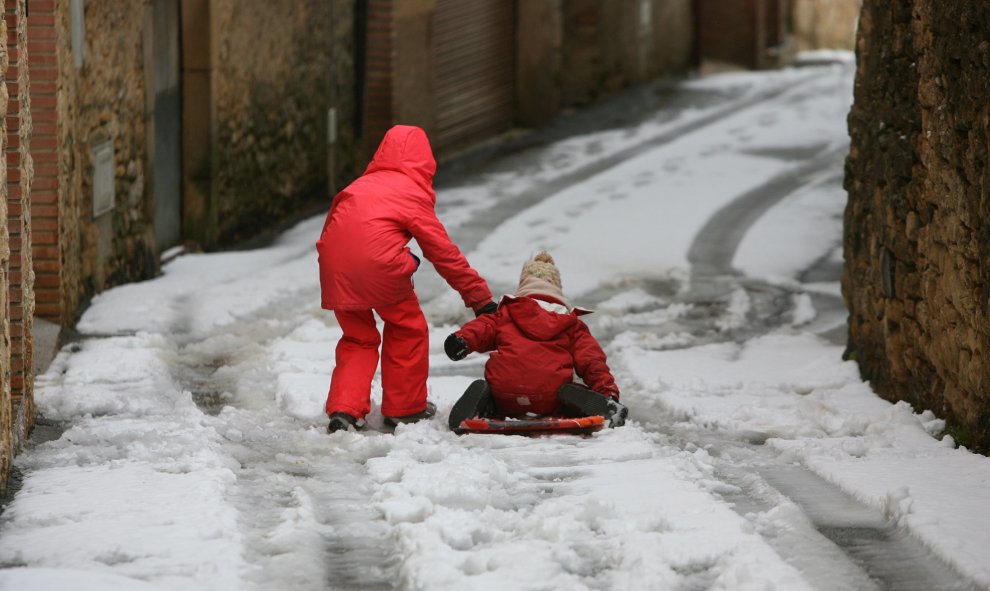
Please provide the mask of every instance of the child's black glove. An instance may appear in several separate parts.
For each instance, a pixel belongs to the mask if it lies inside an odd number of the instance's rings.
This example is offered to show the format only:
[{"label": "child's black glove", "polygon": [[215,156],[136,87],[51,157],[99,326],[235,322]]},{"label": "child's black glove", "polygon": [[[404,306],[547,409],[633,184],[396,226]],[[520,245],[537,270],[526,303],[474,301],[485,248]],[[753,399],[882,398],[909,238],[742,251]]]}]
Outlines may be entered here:
[{"label": "child's black glove", "polygon": [[488,303],[474,311],[477,318],[484,314],[491,314],[496,312],[498,308],[497,304],[493,301],[489,301]]},{"label": "child's black glove", "polygon": [[467,343],[465,339],[455,334],[451,334],[446,339],[444,343],[444,351],[451,360],[456,361],[463,359],[470,352]]}]

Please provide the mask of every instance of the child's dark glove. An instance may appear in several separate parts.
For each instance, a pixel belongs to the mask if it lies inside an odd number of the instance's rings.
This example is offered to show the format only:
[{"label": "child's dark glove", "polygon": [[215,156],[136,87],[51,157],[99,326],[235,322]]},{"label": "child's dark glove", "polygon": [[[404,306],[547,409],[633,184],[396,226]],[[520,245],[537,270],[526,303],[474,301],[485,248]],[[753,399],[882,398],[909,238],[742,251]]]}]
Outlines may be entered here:
[{"label": "child's dark glove", "polygon": [[444,343],[444,349],[447,356],[453,361],[457,361],[465,358],[470,351],[467,343],[465,339],[455,334],[451,334],[446,339]]},{"label": "child's dark glove", "polygon": [[605,418],[608,422],[608,427],[613,428],[623,426],[628,413],[627,407],[619,402],[615,399],[610,397],[607,403],[607,409]]},{"label": "child's dark glove", "polygon": [[475,310],[476,317],[479,317],[484,314],[491,314],[496,312],[498,307],[494,301],[490,301],[483,306]]}]

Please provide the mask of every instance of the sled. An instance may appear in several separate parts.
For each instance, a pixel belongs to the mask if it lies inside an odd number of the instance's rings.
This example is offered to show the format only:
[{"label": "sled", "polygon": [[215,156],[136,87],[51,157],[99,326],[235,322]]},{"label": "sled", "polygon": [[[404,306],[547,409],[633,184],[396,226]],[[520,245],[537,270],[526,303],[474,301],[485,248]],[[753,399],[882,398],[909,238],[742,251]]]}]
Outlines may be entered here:
[{"label": "sled", "polygon": [[600,430],[606,426],[605,419],[601,416],[594,415],[590,416],[573,418],[567,417],[545,417],[521,419],[513,419],[475,418],[463,420],[456,431],[460,434],[472,433],[485,434],[528,435],[563,434],[590,434]]}]

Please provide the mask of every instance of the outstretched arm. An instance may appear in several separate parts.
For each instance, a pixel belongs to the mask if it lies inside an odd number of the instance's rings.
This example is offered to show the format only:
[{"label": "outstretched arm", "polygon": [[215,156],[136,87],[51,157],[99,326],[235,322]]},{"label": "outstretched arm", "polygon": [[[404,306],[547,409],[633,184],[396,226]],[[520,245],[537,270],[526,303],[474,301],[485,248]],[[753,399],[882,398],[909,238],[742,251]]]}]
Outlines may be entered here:
[{"label": "outstretched arm", "polygon": [[496,328],[498,323],[499,315],[503,312],[500,310],[493,314],[484,314],[468,322],[457,331],[454,334],[464,339],[467,343],[469,350],[473,352],[485,352],[495,349],[496,343]]},{"label": "outstretched arm", "polygon": [[449,285],[460,294],[466,306],[476,311],[492,301],[492,294],[486,282],[470,265],[460,250],[450,239],[444,227],[437,218],[433,209],[424,206],[411,221],[409,229],[426,256]]},{"label": "outstretched arm", "polygon": [[589,388],[599,393],[618,399],[619,395],[619,390],[606,362],[606,356],[599,343],[590,332],[586,324],[579,319],[572,343],[572,353],[577,374]]}]

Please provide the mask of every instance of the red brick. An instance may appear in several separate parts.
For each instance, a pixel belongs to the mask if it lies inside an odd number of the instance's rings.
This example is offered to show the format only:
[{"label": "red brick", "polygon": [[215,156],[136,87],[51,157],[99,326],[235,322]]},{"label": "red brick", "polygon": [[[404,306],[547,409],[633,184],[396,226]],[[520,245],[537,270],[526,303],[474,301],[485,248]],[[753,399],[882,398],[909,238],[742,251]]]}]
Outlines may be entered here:
[{"label": "red brick", "polygon": [[57,206],[57,192],[49,190],[43,190],[32,193],[32,205],[41,204],[47,205],[56,204]]},{"label": "red brick", "polygon": [[35,241],[32,251],[33,257],[36,260],[40,260],[44,259],[49,260],[58,260],[60,254],[57,246],[41,246]]},{"label": "red brick", "polygon": [[56,260],[34,258],[33,263],[34,272],[39,276],[46,273],[50,273],[57,274],[60,270],[60,263]]},{"label": "red brick", "polygon": [[32,231],[35,233],[39,233],[46,230],[55,231],[57,232],[58,228],[58,224],[57,219],[45,218],[33,218],[31,222]]},{"label": "red brick", "polygon": [[31,206],[32,216],[32,220],[43,219],[50,219],[55,220],[59,219],[59,213],[57,205],[51,204],[39,204],[33,202]]},{"label": "red brick", "polygon": [[53,122],[57,121],[57,113],[53,108],[37,109],[36,105],[32,105],[32,118],[34,123],[43,122]]},{"label": "red brick", "polygon": [[32,97],[32,108],[49,108],[54,109],[57,105],[55,96],[39,96],[35,97]]},{"label": "red brick", "polygon": [[55,288],[57,289],[60,285],[60,281],[58,276],[46,275],[42,275],[35,278],[35,286],[39,288]]},{"label": "red brick", "polygon": [[37,14],[54,14],[55,6],[55,0],[30,0],[29,19],[32,18]]},{"label": "red brick", "polygon": [[[29,64],[35,60],[38,55],[50,54],[54,55],[55,51],[55,44],[48,40],[35,40],[29,36],[27,47],[28,46]],[[29,32],[33,32],[33,29],[29,29]]]},{"label": "red brick", "polygon": [[44,65],[57,65],[57,59],[56,55],[52,54],[39,54],[41,55],[31,56],[29,60],[33,68],[34,64]]},{"label": "red brick", "polygon": [[33,244],[41,246],[52,246],[58,244],[57,235],[49,232],[39,232],[33,236]]},{"label": "red brick", "polygon": [[53,137],[47,137],[43,136],[41,137],[35,136],[32,140],[31,145],[32,149],[36,148],[42,150],[53,150],[57,149],[57,140]]},{"label": "red brick", "polygon": [[[48,39],[55,40],[55,32],[54,28],[49,29],[43,28],[36,31],[33,31],[34,35],[34,39],[38,40],[43,39]],[[34,0],[32,0],[32,12],[33,10]]]},{"label": "red brick", "polygon": [[35,176],[50,177],[57,177],[58,173],[58,168],[57,164],[53,163],[45,163],[37,164],[36,162],[35,171]]},{"label": "red brick", "polygon": [[36,13],[36,11],[33,0],[29,0],[31,4],[30,12],[28,18],[28,38],[31,39],[35,30],[39,28],[44,28],[53,27],[55,23],[55,18],[53,13],[43,14]]},{"label": "red brick", "polygon": [[53,289],[42,289],[35,292],[37,306],[45,305],[52,306],[57,306],[59,303],[60,294],[59,290]]},{"label": "red brick", "polygon": [[[32,70],[31,85],[31,93],[33,98],[42,95],[56,95],[56,85],[54,80],[45,81],[39,79]],[[33,107],[33,101],[32,104],[32,111]]]},{"label": "red brick", "polygon": [[35,315],[54,322],[59,322],[61,314],[61,306],[56,303],[40,303],[36,306]]}]

